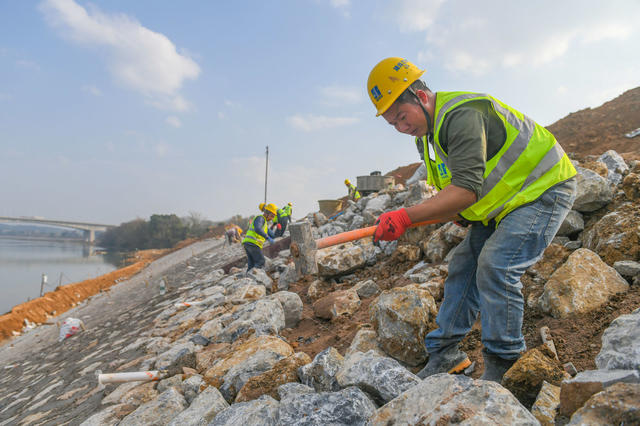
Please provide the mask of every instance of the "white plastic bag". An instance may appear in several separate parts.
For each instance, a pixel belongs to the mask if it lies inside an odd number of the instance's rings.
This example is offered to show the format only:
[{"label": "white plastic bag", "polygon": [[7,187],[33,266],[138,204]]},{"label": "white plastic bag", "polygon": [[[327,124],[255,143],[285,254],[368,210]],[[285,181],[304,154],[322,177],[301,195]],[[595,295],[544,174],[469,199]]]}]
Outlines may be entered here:
[{"label": "white plastic bag", "polygon": [[69,317],[65,319],[60,328],[58,341],[61,342],[67,338],[72,336],[78,332],[82,329],[84,330],[84,325],[81,320],[76,318]]}]

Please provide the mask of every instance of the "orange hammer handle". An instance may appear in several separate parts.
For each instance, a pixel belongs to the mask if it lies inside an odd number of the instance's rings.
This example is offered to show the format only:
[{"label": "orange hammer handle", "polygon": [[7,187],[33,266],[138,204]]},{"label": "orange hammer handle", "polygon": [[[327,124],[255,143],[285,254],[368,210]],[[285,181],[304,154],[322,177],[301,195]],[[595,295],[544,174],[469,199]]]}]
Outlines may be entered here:
[{"label": "orange hammer handle", "polygon": [[[316,248],[320,249],[356,240],[368,237],[374,235],[377,225],[367,227],[341,233],[316,240]],[[408,227],[411,228],[431,224],[440,223],[440,220],[429,220],[426,221],[415,223]]]}]

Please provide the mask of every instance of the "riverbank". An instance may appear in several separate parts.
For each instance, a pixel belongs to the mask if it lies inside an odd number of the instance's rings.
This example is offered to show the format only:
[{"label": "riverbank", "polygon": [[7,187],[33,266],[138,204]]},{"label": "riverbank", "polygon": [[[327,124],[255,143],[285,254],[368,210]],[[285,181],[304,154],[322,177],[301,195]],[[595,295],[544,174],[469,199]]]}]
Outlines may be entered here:
[{"label": "riverbank", "polygon": [[107,291],[114,285],[133,276],[153,261],[164,255],[169,251],[165,250],[145,250],[136,252],[132,263],[127,266],[108,273],[98,277],[57,287],[54,291],[49,292],[40,297],[15,306],[7,313],[0,316],[0,341],[10,337],[20,335],[27,321],[36,325],[41,325],[54,317],[67,311],[88,298],[100,292]]}]

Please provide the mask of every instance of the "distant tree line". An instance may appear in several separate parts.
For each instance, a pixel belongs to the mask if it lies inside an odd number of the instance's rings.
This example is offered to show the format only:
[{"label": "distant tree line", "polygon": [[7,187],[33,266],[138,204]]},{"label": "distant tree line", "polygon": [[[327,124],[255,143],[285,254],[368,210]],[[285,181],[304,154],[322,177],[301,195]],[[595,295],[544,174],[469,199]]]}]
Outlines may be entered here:
[{"label": "distant tree line", "polygon": [[139,249],[164,248],[171,248],[177,243],[187,238],[199,238],[206,234],[214,223],[205,219],[198,213],[190,212],[187,217],[181,218],[174,214],[154,214],[148,220],[138,219],[123,223],[117,227],[111,228],[98,237],[98,244],[103,247],[125,251]]}]

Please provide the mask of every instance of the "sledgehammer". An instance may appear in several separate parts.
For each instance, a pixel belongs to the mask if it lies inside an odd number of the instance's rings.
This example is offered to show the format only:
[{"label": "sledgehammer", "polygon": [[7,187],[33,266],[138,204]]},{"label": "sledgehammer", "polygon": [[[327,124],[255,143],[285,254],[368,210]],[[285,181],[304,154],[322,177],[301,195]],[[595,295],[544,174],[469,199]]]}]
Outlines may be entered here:
[{"label": "sledgehammer", "polygon": [[[291,244],[290,249],[295,265],[298,277],[308,274],[317,274],[316,251],[328,247],[368,237],[373,236],[377,226],[371,226],[341,233],[316,240],[312,239],[311,224],[305,221],[290,224]],[[440,223],[440,220],[429,220],[410,225],[410,228],[422,226],[430,224]]]}]

